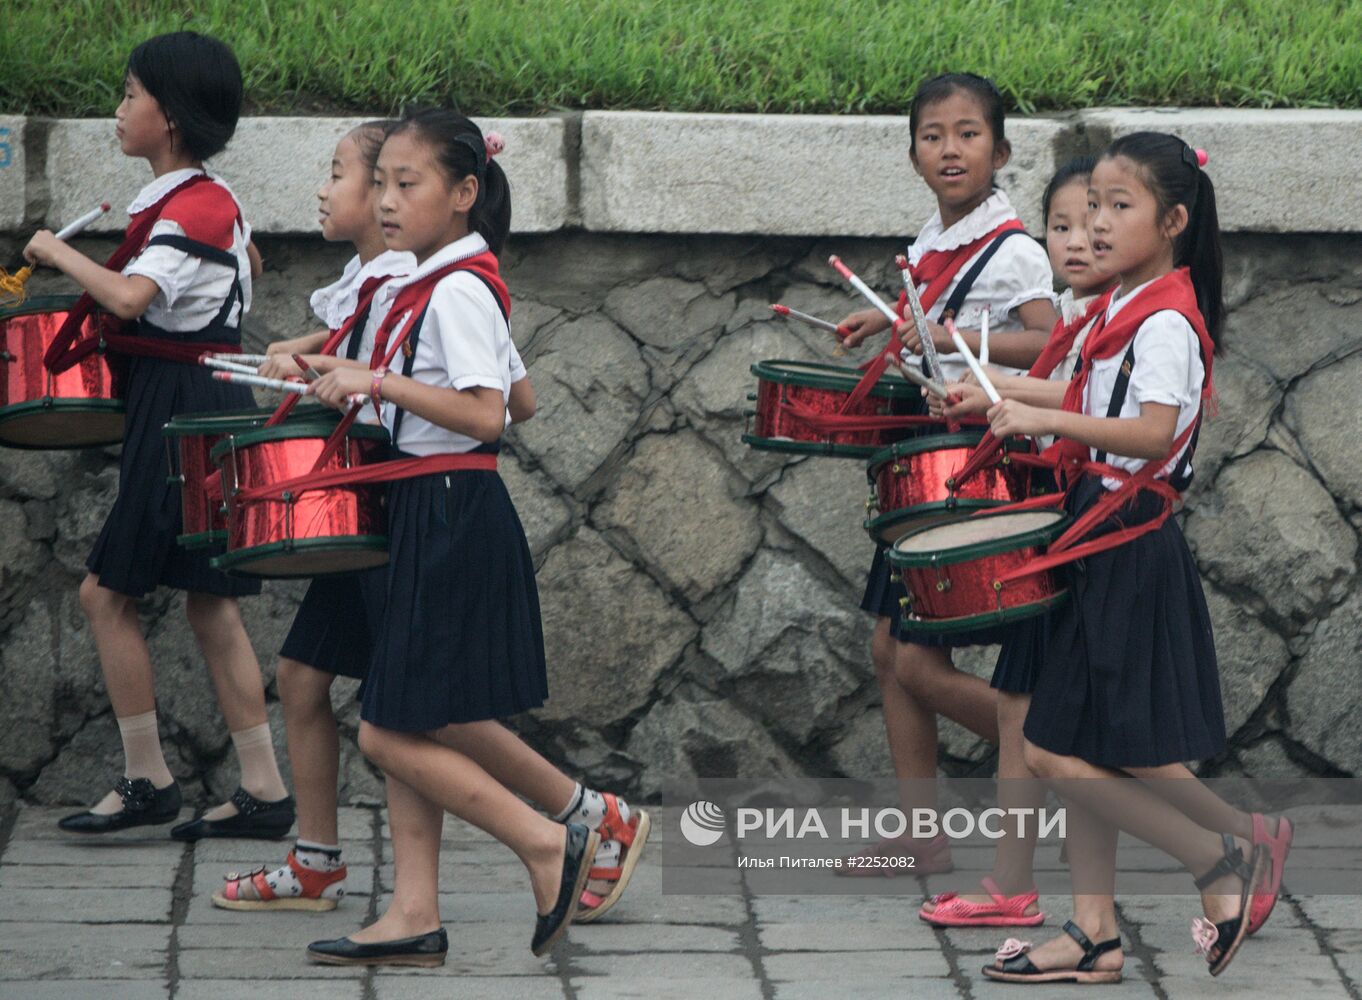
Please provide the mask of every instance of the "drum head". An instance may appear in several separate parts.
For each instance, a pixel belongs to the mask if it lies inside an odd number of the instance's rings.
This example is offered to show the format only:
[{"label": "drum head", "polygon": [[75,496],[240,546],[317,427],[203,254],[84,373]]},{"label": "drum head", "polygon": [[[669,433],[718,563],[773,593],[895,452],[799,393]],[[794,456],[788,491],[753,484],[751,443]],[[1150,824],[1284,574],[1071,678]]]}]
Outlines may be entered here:
[{"label": "drum head", "polygon": [[910,533],[946,522],[954,522],[964,515],[1002,505],[1008,501],[966,498],[952,501],[938,501],[919,504],[887,512],[864,522],[864,526],[874,541],[881,545],[893,545],[897,540]]},{"label": "drum head", "polygon": [[913,567],[961,562],[1001,552],[1047,544],[1060,535],[1069,522],[1068,515],[1056,510],[1037,510],[976,515],[921,529],[898,539],[889,555],[892,563]]},{"label": "drum head", "polygon": [[757,450],[806,455],[813,455],[864,460],[878,450],[878,446],[866,446],[812,441],[798,441],[787,438],[769,438],[745,433],[741,439],[743,443]]},{"label": "drum head", "polygon": [[[811,388],[850,392],[859,382],[863,374],[858,368],[803,361],[773,359],[752,364],[750,371],[760,379],[777,383]],[[871,395],[886,397],[916,397],[920,391],[901,377],[891,379],[883,378],[871,389]]]},{"label": "drum head", "polygon": [[[217,436],[239,430],[247,430],[262,426],[274,412],[274,408],[256,408],[247,410],[227,411],[214,411],[180,414],[164,424],[163,433],[168,436],[199,435]],[[324,419],[331,412],[316,404],[307,406],[297,406],[288,416],[287,420],[306,419]]]},{"label": "drum head", "polygon": [[74,449],[118,444],[122,441],[126,406],[119,400],[67,400],[50,398],[0,408],[0,446],[24,449]]}]

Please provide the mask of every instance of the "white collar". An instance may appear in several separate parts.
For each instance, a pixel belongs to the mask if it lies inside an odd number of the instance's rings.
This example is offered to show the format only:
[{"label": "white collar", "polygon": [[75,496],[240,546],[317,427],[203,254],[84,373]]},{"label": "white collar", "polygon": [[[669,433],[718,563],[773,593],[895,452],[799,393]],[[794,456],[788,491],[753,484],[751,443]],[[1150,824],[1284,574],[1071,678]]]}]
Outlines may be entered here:
[{"label": "white collar", "polygon": [[1106,318],[1108,322],[1130,301],[1143,290],[1160,279],[1156,278],[1145,282],[1128,291],[1118,289],[1118,294],[1114,294],[1107,309]]},{"label": "white collar", "polygon": [[473,232],[442,248],[404,277],[395,280],[386,284],[381,292],[387,297],[392,297],[400,289],[415,282],[441,268],[453,262],[471,257],[488,250],[488,245],[480,233]]},{"label": "white collar", "polygon": [[1016,218],[1016,214],[1005,192],[996,188],[989,197],[966,216],[948,228],[943,228],[939,208],[932,216],[909,248],[909,259],[911,264],[915,264],[927,253],[933,251],[948,251],[975,241],[986,235],[1003,223]]},{"label": "white collar", "polygon": [[1096,299],[1099,295],[1090,295],[1079,298],[1075,297],[1072,287],[1068,287],[1060,294],[1059,307],[1062,320],[1066,325],[1085,313],[1091,303]]},{"label": "white collar", "polygon": [[193,177],[200,174],[211,176],[207,171],[194,168],[185,168],[172,171],[155,178],[141,189],[128,207],[127,212],[132,215],[145,210],[181,184]]},{"label": "white collar", "polygon": [[373,276],[403,277],[416,267],[414,256],[408,252],[386,250],[362,265],[358,254],[351,258],[338,281],[312,292],[310,303],[316,316],[334,330],[354,313],[358,305],[359,295],[364,282]]}]

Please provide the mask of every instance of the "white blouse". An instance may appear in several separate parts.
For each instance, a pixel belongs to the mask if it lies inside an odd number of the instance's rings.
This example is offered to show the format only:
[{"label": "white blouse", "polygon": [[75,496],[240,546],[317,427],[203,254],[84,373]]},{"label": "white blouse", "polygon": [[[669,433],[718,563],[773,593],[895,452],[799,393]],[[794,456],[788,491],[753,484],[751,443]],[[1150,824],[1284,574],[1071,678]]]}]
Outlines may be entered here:
[{"label": "white blouse", "polygon": [[[1179,407],[1174,437],[1181,435],[1197,418],[1201,411],[1201,394],[1204,370],[1197,333],[1186,318],[1174,310],[1163,310],[1152,315],[1141,324],[1134,338],[1135,361],[1120,414],[1124,418],[1138,417],[1145,402]],[[1126,351],[1122,351],[1109,358],[1094,360],[1085,393],[1084,413],[1105,418]],[[1111,321],[1147,283],[1113,298],[1107,310],[1107,322]],[[1148,461],[1108,453],[1107,463],[1133,473],[1145,466]],[[1158,474],[1166,478],[1175,467],[1185,446]],[[1103,484],[1109,489],[1117,489],[1118,482],[1108,477]],[[1090,455],[1095,461],[1098,449],[1090,449]]]},{"label": "white blouse", "polygon": [[[1018,332],[1025,327],[1014,310],[1032,300],[1053,300],[1053,279],[1047,255],[1041,245],[1028,235],[1009,237],[999,248],[972,285],[955,317],[960,328],[978,329],[985,309],[990,313],[990,332]],[[934,214],[908,249],[909,263],[915,265],[930,251],[949,251],[979,239],[1017,215],[1006,194],[996,189],[991,196],[967,216],[948,228],[943,228],[939,211]],[[956,277],[926,313],[928,320],[939,321],[946,304],[958,283],[987,249],[987,244],[961,268]],[[969,370],[961,354],[937,349],[947,381],[957,381]],[[1004,373],[1023,374],[1021,369],[998,366]],[[905,353],[905,359],[921,364],[921,357]],[[919,294],[926,289],[926,282],[918,286]]]},{"label": "white blouse", "polygon": [[[231,251],[237,258],[237,271],[223,264],[206,260],[170,246],[160,245],[149,247],[123,267],[122,274],[144,276],[155,282],[159,291],[142,316],[150,324],[168,331],[185,332],[200,330],[212,322],[231,292],[234,281],[240,280],[241,298],[226,318],[230,325],[239,325],[252,300],[252,283],[247,249],[250,239],[250,226],[244,222],[234,227]],[[128,208],[129,216],[146,209],[183,182],[204,171],[187,168],[164,174],[143,187]],[[185,230],[176,222],[163,218],[153,225],[150,236],[185,236]],[[211,175],[214,182],[232,194],[223,180]]]},{"label": "white blouse", "polygon": [[[468,272],[455,272],[440,280],[432,294],[420,332],[410,377],[423,383],[462,390],[477,387],[499,390],[505,403],[512,383],[512,344],[509,327],[492,292],[479,278]],[[482,444],[477,439],[437,426],[413,413],[406,412],[395,445],[406,453],[422,456],[470,451]],[[485,240],[475,232],[445,247],[407,276],[387,283],[376,294],[371,317],[385,316],[401,288],[449,263],[488,250]],[[387,402],[382,404],[382,424],[391,430],[397,407]],[[415,317],[408,315],[392,331],[395,338]],[[364,408],[372,419],[372,407]]]}]

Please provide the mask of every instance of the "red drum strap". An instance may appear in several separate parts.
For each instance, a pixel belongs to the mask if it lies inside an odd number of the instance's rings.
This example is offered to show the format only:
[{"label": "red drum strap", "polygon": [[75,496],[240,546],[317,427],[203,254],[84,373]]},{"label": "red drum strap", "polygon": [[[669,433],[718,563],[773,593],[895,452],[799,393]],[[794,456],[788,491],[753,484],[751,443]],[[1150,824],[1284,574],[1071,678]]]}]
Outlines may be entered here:
[{"label": "red drum strap", "polygon": [[268,484],[239,492],[234,497],[235,502],[246,504],[287,499],[286,495],[295,495],[310,490],[396,481],[431,474],[470,470],[497,471],[497,455],[487,453],[447,454],[398,459],[358,467],[311,473],[291,479]]}]

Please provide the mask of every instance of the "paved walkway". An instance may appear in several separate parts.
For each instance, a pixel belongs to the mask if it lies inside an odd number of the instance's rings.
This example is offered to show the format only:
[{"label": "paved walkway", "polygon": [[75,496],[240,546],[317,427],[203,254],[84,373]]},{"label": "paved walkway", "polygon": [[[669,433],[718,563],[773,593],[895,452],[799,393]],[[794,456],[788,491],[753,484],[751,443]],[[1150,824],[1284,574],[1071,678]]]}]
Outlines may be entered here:
[{"label": "paved walkway", "polygon": [[[441,910],[452,940],[449,960],[441,970],[379,971],[310,965],[302,955],[309,940],[343,935],[374,916],[393,880],[383,812],[343,809],[341,827],[351,869],[348,898],[331,914],[241,914],[214,909],[208,899],[224,871],[282,858],[281,845],[234,841],[209,842],[190,848],[163,839],[75,840],[54,828],[61,810],[26,808],[0,829],[0,998],[19,1000],[375,1000],[461,998],[782,1000],[967,998],[1077,996],[1075,988],[1010,987],[984,981],[978,969],[1004,935],[994,930],[935,932],[915,919],[915,900],[884,896],[753,897],[742,877],[733,895],[706,897],[663,895],[658,855],[641,865],[628,894],[605,922],[575,928],[550,959],[533,959],[528,950],[534,906],[521,870],[503,848],[463,824],[447,823]],[[1362,1000],[1362,901],[1354,897],[1286,898],[1222,980],[1211,979],[1188,943],[1189,899],[1184,896],[1131,898],[1120,908],[1128,947],[1125,983],[1100,990],[1102,999],[1238,997],[1255,988],[1267,994]],[[664,837],[672,825],[658,821],[653,837]],[[1039,942],[1049,933],[1042,929],[1024,935]]]}]

